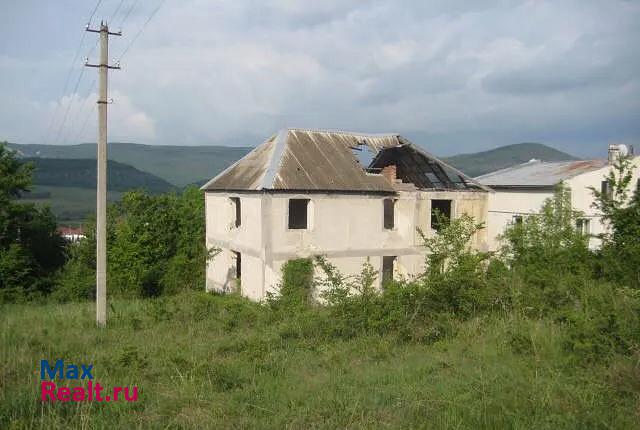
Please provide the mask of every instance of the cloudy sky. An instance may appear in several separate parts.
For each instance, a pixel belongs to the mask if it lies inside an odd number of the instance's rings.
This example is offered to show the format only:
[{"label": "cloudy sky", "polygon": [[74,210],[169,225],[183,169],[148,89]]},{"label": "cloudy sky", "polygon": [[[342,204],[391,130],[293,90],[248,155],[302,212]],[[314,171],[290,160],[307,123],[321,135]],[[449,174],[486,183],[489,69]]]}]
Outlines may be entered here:
[{"label": "cloudy sky", "polygon": [[[126,46],[139,34],[122,60],[123,69],[110,74],[109,140],[156,144],[198,145],[203,144],[254,145],[281,127],[313,127],[375,132],[399,132],[441,155],[469,152],[525,141],[543,142],[581,156],[603,156],[608,142],[635,143],[640,150],[640,1],[459,1],[455,0],[371,1],[330,0],[316,1],[270,0],[102,0],[92,22],[108,19],[113,30],[122,27],[125,36],[112,38],[110,57],[119,58]],[[82,30],[98,0],[0,0],[0,140],[28,143],[68,144],[95,140],[95,70],[81,67],[85,56],[96,58],[96,35]]]}]

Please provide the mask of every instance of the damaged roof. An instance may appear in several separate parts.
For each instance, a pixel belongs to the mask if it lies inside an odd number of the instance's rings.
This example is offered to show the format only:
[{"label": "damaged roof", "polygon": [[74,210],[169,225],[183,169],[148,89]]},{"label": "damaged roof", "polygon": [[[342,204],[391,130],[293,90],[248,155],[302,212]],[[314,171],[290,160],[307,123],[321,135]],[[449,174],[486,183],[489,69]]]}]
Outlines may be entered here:
[{"label": "damaged roof", "polygon": [[586,160],[554,162],[545,162],[538,160],[531,160],[531,161],[483,175],[475,178],[478,181],[485,185],[492,187],[552,187],[569,178],[607,166],[608,160]]},{"label": "damaged roof", "polygon": [[[375,192],[392,193],[404,189],[410,184],[412,189],[489,189],[423,150],[398,134],[369,134],[338,131],[303,129],[285,129],[272,136],[245,156],[205,184],[201,189],[209,191],[251,191],[274,190]],[[353,151],[361,151],[364,145],[374,156],[372,162],[365,166],[361,165]],[[395,182],[388,179],[379,172],[387,165],[396,165],[398,178]]]}]

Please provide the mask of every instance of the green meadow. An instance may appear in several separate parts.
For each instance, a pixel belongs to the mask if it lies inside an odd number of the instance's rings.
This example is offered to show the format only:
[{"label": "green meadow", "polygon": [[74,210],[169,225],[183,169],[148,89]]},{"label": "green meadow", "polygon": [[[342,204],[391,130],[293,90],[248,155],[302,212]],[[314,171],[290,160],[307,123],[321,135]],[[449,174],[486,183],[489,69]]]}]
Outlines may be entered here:
[{"label": "green meadow", "polygon": [[[605,362],[583,363],[565,349],[568,332],[562,323],[544,318],[533,318],[511,312],[480,316],[463,321],[451,320],[445,335],[407,340],[396,332],[339,336],[327,327],[332,316],[320,306],[292,316],[234,296],[220,296],[193,292],[160,299],[112,301],[109,321],[107,329],[96,329],[93,303],[25,305],[13,304],[0,306],[0,429],[43,428],[276,428],[423,428],[516,429],[637,428],[640,417],[640,355],[617,355]],[[77,365],[93,363],[93,377],[104,386],[136,386],[140,389],[137,402],[41,402],[39,360],[60,358]],[[85,383],[56,381],[73,387]]]}]

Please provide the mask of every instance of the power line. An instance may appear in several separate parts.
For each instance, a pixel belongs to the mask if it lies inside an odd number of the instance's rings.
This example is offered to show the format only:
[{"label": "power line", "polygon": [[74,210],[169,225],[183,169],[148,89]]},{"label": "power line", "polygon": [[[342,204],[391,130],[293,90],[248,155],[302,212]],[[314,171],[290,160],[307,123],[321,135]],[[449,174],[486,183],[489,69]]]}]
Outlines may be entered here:
[{"label": "power line", "polygon": [[[79,44],[76,50],[68,71],[62,93],[61,93],[63,97],[67,92],[67,91],[71,76],[75,68],[75,65],[78,58],[79,53],[82,48],[86,34],[87,33],[83,31]],[[52,131],[53,125],[57,116],[59,107],[57,107],[53,115],[51,116],[49,124],[46,132],[46,136],[49,136],[50,132]]]},{"label": "power line", "polygon": [[[65,79],[65,83],[61,94],[64,96],[67,92],[71,77],[75,67],[78,56],[83,46],[86,34],[84,30],[81,36],[80,41],[76,50]],[[46,132],[41,141],[48,141],[48,138],[54,126],[55,120],[58,116],[59,109],[61,108],[61,105],[57,105],[54,112],[51,116]],[[86,25],[90,25],[92,19],[97,11],[103,0],[98,0],[92,11]],[[82,71],[84,71],[84,67],[82,67]]]},{"label": "power line", "polygon": [[88,123],[89,118],[92,116],[95,111],[96,107],[97,104],[93,104],[91,109],[85,117],[85,118],[79,131],[74,137],[73,142],[77,142],[82,143],[79,140],[83,134],[85,130]]},{"label": "power line", "polygon": [[157,6],[152,12],[144,23],[136,34],[125,48],[118,58],[120,62],[122,59],[136,41],[143,31],[159,10],[162,6],[166,0],[161,0]]},{"label": "power line", "polygon": [[[102,2],[104,0],[98,0],[98,1],[91,14],[87,23],[88,26],[90,26],[92,20],[98,8]],[[83,32],[83,34],[86,34],[86,32]]]},{"label": "power line", "polygon": [[[72,117],[69,128],[68,133],[65,134],[63,141],[74,134],[73,132],[75,129],[74,125],[77,123],[77,119],[87,106],[90,100],[89,98],[92,92],[95,88],[96,83],[96,79],[93,79],[92,83],[88,86],[86,98],[77,111]],[[70,142],[75,142],[75,135],[74,140],[70,140]],[[85,121],[86,123],[86,118]]]},{"label": "power line", "polygon": [[56,145],[60,137],[63,129],[66,123],[71,106],[74,98],[76,94],[81,80],[84,73],[85,68],[83,67],[79,75],[74,88],[69,98],[69,101],[67,105],[67,108],[63,117],[63,119],[59,127],[57,132],[56,137],[53,142]]},{"label": "power line", "polygon": [[125,15],[120,25],[120,28],[123,28],[132,11],[137,4],[139,0],[136,0],[132,1],[131,5]]},{"label": "power line", "polygon": [[124,0],[120,0],[120,1],[117,7],[111,16],[108,22],[108,23],[112,23],[116,15],[119,11],[123,4]]}]

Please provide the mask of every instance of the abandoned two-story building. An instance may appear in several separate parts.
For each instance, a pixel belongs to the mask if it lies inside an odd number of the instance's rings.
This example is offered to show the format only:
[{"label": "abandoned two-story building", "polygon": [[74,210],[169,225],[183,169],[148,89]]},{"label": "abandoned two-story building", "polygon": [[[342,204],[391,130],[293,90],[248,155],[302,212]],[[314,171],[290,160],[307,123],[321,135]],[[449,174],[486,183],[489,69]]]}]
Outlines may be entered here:
[{"label": "abandoned two-story building", "polygon": [[[206,210],[206,246],[219,248],[221,252],[208,262],[206,276],[207,290],[230,291],[239,289],[241,294],[255,300],[264,299],[268,291],[277,291],[283,264],[290,259],[323,255],[344,274],[358,274],[367,258],[379,273],[378,286],[383,278],[416,275],[424,270],[424,249],[418,229],[426,235],[435,235],[438,226],[432,213],[437,211],[450,218],[465,213],[484,223],[487,217],[488,188],[438,159],[398,134],[367,134],[299,129],[285,129],[272,136],[241,159],[204,185]],[[474,238],[474,247],[487,248],[486,230],[480,230]]]}]

